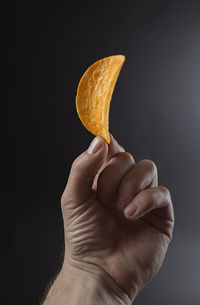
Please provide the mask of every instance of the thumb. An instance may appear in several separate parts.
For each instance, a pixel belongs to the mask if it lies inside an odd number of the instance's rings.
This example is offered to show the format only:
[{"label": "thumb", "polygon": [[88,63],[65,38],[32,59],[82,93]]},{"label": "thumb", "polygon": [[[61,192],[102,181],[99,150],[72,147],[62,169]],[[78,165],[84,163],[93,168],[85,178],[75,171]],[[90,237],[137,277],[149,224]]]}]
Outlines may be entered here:
[{"label": "thumb", "polygon": [[67,184],[64,192],[62,196],[62,205],[66,206],[65,205],[69,202],[76,202],[80,203],[87,200],[92,191],[92,187],[95,176],[98,171],[106,160],[108,151],[108,147],[105,141],[101,137],[97,136],[93,140],[88,149],[84,152],[77,158],[73,162]]}]

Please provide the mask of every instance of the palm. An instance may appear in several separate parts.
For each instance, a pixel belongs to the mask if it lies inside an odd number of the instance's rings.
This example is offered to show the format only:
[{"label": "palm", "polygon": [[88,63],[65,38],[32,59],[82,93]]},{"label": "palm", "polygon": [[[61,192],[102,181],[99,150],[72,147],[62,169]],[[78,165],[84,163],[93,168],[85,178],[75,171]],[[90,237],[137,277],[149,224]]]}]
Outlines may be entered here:
[{"label": "palm", "polygon": [[[159,268],[163,260],[170,239],[163,233],[165,230],[165,221],[163,218],[162,227],[162,231],[156,227],[156,223],[153,225],[150,224],[151,218],[151,213],[142,219],[131,222],[127,220],[116,211],[110,208],[104,208],[96,199],[95,191],[88,200],[82,204],[81,210],[80,207],[74,212],[75,218],[70,220],[67,232],[69,243],[70,254],[72,258],[97,265],[102,268],[114,279],[116,283],[130,294],[132,289],[135,285],[140,289],[155,273]],[[157,218],[160,226],[160,218],[154,215],[153,217]],[[78,239],[74,238],[75,235],[79,236],[81,231],[82,233]]]}]

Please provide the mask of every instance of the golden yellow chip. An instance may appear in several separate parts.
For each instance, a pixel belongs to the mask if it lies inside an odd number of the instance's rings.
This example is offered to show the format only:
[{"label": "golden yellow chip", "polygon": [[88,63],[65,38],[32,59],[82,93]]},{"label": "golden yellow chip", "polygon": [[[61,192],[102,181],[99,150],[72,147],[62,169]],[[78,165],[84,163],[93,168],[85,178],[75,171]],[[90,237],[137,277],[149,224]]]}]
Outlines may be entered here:
[{"label": "golden yellow chip", "polygon": [[110,143],[109,126],[109,115],[110,103],[115,85],[120,71],[123,64],[125,60],[125,56],[121,55],[115,55],[113,56],[107,57],[100,60],[91,65],[84,74],[79,82],[76,99],[76,106],[77,112],[81,121],[86,128],[88,130],[95,135],[103,137],[107,143]]}]

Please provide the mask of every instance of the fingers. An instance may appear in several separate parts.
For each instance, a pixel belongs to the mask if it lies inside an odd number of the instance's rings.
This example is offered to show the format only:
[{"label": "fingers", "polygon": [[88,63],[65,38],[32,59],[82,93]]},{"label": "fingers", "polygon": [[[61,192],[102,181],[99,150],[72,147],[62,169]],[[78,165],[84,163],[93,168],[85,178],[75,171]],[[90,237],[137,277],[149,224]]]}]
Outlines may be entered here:
[{"label": "fingers", "polygon": [[111,141],[109,145],[108,146],[108,150],[107,161],[108,161],[114,156],[118,153],[120,152],[124,152],[125,151],[123,147],[119,145],[119,144],[112,135],[111,133],[110,136]]},{"label": "fingers", "polygon": [[157,169],[155,165],[152,161],[148,160],[142,160],[135,165],[122,180],[119,188],[117,197],[115,203],[115,207],[118,211],[122,211],[138,193],[146,188],[151,186],[152,187],[157,186]]},{"label": "fingers", "polygon": [[118,189],[121,182],[121,181],[128,171],[133,167],[135,163],[133,158],[131,154],[124,152],[120,152],[112,158],[104,169],[99,176],[97,184],[97,198],[102,204],[107,205],[111,203]]},{"label": "fingers", "polygon": [[158,216],[162,218],[162,220],[166,220],[171,222],[172,223],[174,222],[174,218],[173,209],[170,192],[169,193],[168,189],[162,186],[158,186],[160,187],[155,187],[146,189],[142,191],[138,194],[135,197],[128,205],[124,210],[123,212],[125,217],[130,220],[135,220],[142,217],[152,211],[154,214],[150,215],[150,217],[146,219],[151,223],[157,224],[155,221],[155,216]]},{"label": "fingers", "polygon": [[108,146],[108,152],[107,157],[105,161],[99,170],[95,177],[93,184],[93,190],[97,191],[96,190],[97,188],[97,184],[98,178],[100,174],[107,165],[109,161],[110,160],[119,153],[125,151],[123,147],[122,148],[110,133],[110,139],[111,141],[109,145]]},{"label": "fingers", "polygon": [[72,201],[77,202],[82,202],[86,200],[90,194],[92,190],[92,186],[94,178],[97,172],[101,167],[105,161],[107,156],[108,151],[108,147],[104,140],[100,137],[96,137],[92,142],[89,147],[87,151],[83,152],[73,163],[71,169],[67,185],[62,197],[62,202]]}]

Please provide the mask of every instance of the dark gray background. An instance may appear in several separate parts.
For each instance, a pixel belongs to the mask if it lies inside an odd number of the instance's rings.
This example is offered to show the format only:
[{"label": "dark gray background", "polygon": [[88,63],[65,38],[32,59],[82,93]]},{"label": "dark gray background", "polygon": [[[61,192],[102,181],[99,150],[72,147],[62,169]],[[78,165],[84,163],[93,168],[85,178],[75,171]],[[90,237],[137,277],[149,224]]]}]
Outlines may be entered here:
[{"label": "dark gray background", "polygon": [[200,304],[200,244],[199,240],[200,186],[200,143],[199,139],[200,117],[200,1],[134,1],[67,1],[63,5],[47,2],[36,3],[31,1],[24,3],[16,1],[9,7],[8,27],[11,27],[11,45],[8,37],[8,66],[11,70],[11,86],[7,92],[4,129],[6,144],[4,148],[6,155],[4,163],[6,185],[2,194],[4,210],[2,220],[4,224],[2,241],[4,246],[1,276],[4,280],[1,297],[5,304],[38,304],[49,281],[58,269],[63,249],[63,231],[60,207],[60,197],[64,188],[73,159],[86,149],[93,137],[81,124],[75,111],[75,98],[77,86],[80,78],[90,64],[101,58],[115,54],[124,54],[126,59],[113,95],[110,114],[110,130],[120,143],[134,156],[136,161],[145,158],[153,159],[158,167],[160,184],[168,187],[171,192],[174,205],[176,221],[174,236],[165,261],[158,275],[140,294],[135,301],[136,305],[160,304],[164,305],[173,304],[177,305]]}]

